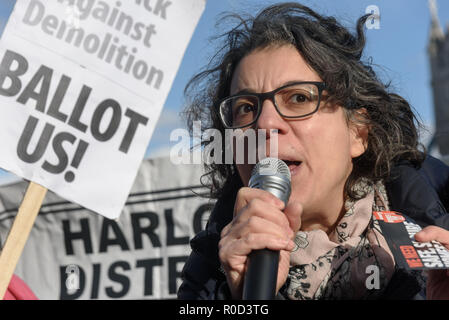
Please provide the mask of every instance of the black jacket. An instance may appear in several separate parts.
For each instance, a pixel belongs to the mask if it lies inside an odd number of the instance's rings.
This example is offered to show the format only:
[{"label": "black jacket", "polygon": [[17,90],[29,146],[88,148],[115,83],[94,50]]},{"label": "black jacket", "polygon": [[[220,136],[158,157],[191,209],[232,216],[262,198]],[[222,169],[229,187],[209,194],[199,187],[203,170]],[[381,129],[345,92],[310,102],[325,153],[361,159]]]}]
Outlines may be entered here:
[{"label": "black jacket", "polygon": [[[440,161],[428,155],[419,170],[406,163],[400,164],[393,168],[390,180],[386,182],[386,186],[391,209],[403,213],[410,217],[423,227],[430,225],[435,225],[449,229],[449,177],[449,167]],[[183,282],[178,291],[178,298],[191,300],[204,299],[229,299],[230,295],[224,274],[221,270],[218,255],[218,243],[220,239],[220,233],[224,226],[231,221],[235,197],[240,186],[235,185],[227,187],[222,196],[217,202],[212,212],[205,230],[196,235],[191,241],[192,253],[185,264],[182,274]],[[409,271],[397,268],[384,293],[383,298],[388,299],[411,299],[422,289],[417,277],[416,271]]]}]

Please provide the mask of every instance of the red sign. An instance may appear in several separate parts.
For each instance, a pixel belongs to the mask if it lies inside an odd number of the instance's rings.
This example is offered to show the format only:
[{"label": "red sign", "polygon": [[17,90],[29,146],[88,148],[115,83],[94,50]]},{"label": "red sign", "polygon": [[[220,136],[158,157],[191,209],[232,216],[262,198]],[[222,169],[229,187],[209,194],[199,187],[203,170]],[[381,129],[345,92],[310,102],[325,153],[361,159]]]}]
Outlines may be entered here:
[{"label": "red sign", "polygon": [[393,211],[374,211],[373,214],[376,220],[381,220],[387,223],[400,223],[406,220],[405,219],[400,213]]}]

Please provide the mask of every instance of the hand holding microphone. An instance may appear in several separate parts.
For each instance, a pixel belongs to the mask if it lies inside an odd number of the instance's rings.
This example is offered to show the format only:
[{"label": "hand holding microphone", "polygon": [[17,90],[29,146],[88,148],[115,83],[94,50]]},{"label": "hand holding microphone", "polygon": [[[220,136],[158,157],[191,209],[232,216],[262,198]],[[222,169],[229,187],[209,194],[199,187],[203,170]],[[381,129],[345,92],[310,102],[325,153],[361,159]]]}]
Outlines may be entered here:
[{"label": "hand holding microphone", "polygon": [[[233,298],[241,298],[246,277],[245,298],[250,299],[270,299],[275,292],[280,288],[285,281],[288,273],[290,252],[294,247],[293,238],[300,225],[299,217],[302,211],[302,206],[296,203],[291,203],[287,206],[290,184],[288,167],[280,159],[266,158],[255,167],[250,181],[255,188],[242,188],[238,193],[234,208],[234,219],[222,231],[219,246],[219,256],[226,273],[228,282]],[[251,263],[255,255],[268,263],[258,261]],[[263,249],[274,250],[274,254],[269,253],[266,255]],[[270,173],[268,165],[276,169]]]}]

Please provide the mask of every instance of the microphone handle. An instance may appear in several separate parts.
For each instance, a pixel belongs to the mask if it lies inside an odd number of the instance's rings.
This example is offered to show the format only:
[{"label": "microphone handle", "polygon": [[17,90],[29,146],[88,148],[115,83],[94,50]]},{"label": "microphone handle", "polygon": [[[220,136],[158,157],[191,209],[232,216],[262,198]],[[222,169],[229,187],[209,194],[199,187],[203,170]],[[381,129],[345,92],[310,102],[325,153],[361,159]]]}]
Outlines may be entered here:
[{"label": "microphone handle", "polygon": [[275,298],[279,259],[279,251],[276,251],[268,249],[263,249],[259,250],[253,250],[248,257],[248,268],[244,279],[243,296],[242,295],[243,300],[272,300]]}]

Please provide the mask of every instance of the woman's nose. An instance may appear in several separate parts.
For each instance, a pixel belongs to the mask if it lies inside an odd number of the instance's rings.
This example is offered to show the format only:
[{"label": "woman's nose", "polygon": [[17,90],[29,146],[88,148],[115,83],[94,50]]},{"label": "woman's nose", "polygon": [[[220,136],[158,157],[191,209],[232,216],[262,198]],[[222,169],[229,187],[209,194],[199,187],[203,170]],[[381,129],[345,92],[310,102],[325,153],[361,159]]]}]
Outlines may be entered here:
[{"label": "woman's nose", "polygon": [[270,133],[272,130],[277,131],[277,134],[283,134],[287,133],[289,127],[286,121],[277,111],[273,101],[266,99],[263,103],[261,113],[256,123],[256,129],[265,129],[267,133],[267,139],[269,139],[271,135]]}]

